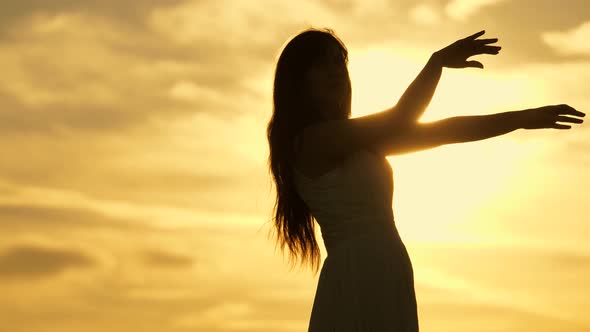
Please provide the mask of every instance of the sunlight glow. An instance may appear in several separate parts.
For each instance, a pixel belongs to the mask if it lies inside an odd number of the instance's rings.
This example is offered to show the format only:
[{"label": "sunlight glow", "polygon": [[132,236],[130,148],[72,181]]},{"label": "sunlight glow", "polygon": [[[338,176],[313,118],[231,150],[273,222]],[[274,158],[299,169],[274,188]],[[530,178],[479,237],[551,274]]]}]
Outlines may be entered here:
[{"label": "sunlight glow", "polygon": [[[525,175],[533,165],[529,161],[538,152],[531,145],[517,140],[512,136],[461,144],[449,145],[426,151],[389,157],[395,176],[394,213],[400,230],[409,241],[454,242],[492,241],[498,237],[483,231],[478,228],[490,229],[491,225],[478,225],[477,220],[483,220],[478,212],[484,207],[511,201],[511,193],[515,192],[512,183],[516,179]],[[536,85],[524,78],[505,73],[491,75],[472,68],[461,70],[445,69],[431,104],[419,121],[433,121],[447,117],[486,114],[515,110],[529,106],[534,99]],[[353,117],[381,111],[394,105],[425,64],[427,59],[419,59],[418,53],[410,49],[395,51],[390,46],[371,47],[362,53],[351,55],[349,69],[353,86]]]},{"label": "sunlight glow", "polygon": [[356,55],[352,49],[349,61],[349,69],[352,85],[352,116],[355,117],[381,111],[394,105],[407,87],[418,73],[421,69],[421,63],[406,52],[396,52],[392,50],[392,46],[386,45],[369,47]]}]

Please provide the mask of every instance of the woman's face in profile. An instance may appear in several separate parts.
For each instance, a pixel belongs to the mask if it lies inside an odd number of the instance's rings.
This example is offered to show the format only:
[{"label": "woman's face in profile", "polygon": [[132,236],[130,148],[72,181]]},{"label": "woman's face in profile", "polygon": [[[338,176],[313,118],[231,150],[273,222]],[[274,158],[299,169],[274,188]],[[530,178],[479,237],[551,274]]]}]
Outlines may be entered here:
[{"label": "woman's face in profile", "polygon": [[308,87],[313,98],[320,103],[322,111],[327,112],[327,118],[341,117],[348,112],[347,106],[351,91],[351,85],[347,67],[345,61],[339,47],[335,45],[329,49],[312,65],[307,74],[308,82]]}]

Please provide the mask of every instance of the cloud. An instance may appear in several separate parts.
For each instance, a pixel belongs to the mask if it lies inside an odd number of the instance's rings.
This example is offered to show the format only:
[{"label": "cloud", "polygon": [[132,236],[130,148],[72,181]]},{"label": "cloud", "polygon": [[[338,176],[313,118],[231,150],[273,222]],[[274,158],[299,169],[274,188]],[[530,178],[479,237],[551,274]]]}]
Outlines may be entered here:
[{"label": "cloud", "polygon": [[[273,59],[281,42],[288,36],[305,25],[299,14],[309,11],[310,23],[332,25],[353,44],[360,45],[388,39],[424,39],[424,33],[407,24],[404,8],[412,8],[415,19],[432,21],[434,9],[422,5],[414,7],[404,2],[394,5],[383,3],[364,5],[360,2],[349,2],[343,9],[351,12],[345,20],[329,12],[330,2],[321,6],[306,2],[292,9],[287,3],[268,2],[269,6],[289,15],[280,20],[255,6],[244,3],[190,2],[140,2],[133,5],[93,2],[78,5],[62,0],[50,6],[37,2],[27,1],[10,5],[7,11],[21,18],[11,22],[14,39],[4,41],[4,52],[0,52],[0,64],[4,69],[4,84],[0,84],[2,132],[23,131],[53,133],[60,128],[101,132],[108,130],[119,131],[157,119],[161,121],[198,112],[216,113],[220,116],[231,116],[244,111],[243,101],[263,101],[245,78],[271,72]],[[231,11],[222,10],[225,5],[236,9]],[[361,24],[369,19],[376,24]],[[248,25],[249,29],[241,29],[241,25]],[[229,94],[234,98],[219,98]]]},{"label": "cloud", "polygon": [[139,0],[132,3],[113,0],[92,0],[81,2],[74,2],[67,0],[57,0],[49,2],[33,0],[24,0],[20,1],[7,3],[3,6],[3,10],[0,14],[0,35],[6,38],[16,38],[19,32],[18,25],[25,18],[40,14],[45,15],[54,16],[62,14],[91,14],[93,15],[112,18],[119,22],[140,30],[143,23],[144,16],[156,8],[167,5],[173,5],[185,0]]},{"label": "cloud", "polygon": [[[145,25],[134,27],[112,17],[102,17],[99,13],[73,12],[50,14],[41,12],[25,17],[14,25],[18,32],[18,40],[1,44],[0,67],[5,68],[0,86],[0,104],[1,132],[8,133],[24,131],[51,134],[59,128],[100,132],[121,130],[142,125],[155,119],[164,120],[199,112],[212,112],[229,115],[243,110],[240,106],[247,99],[259,99],[258,95],[243,81],[261,66],[261,59],[273,57],[267,41],[266,53],[257,52],[265,45],[248,41],[236,46],[231,41],[243,39],[230,35],[220,38],[199,37],[189,46],[173,40],[174,34],[164,35],[148,26],[146,12]],[[248,58],[234,52],[235,48],[248,53]],[[229,94],[235,96],[230,101],[217,96]]]},{"label": "cloud", "polygon": [[34,245],[21,244],[21,245],[8,248],[0,255],[0,279],[34,279],[47,277],[55,275],[67,269],[74,268],[86,268],[95,265],[94,259],[87,255],[74,250],[42,247]]},{"label": "cloud", "polygon": [[151,231],[155,231],[157,228],[150,227],[140,221],[109,216],[98,211],[76,206],[64,207],[45,206],[32,204],[16,204],[4,203],[0,205],[0,220],[2,220],[2,229],[0,233],[11,234],[27,233],[32,231],[45,233],[49,231],[56,232],[72,231],[74,230],[95,231],[99,229],[104,229],[120,231],[127,231],[135,233],[140,233]]},{"label": "cloud", "polygon": [[[485,323],[485,329],[491,331],[526,331],[547,332],[560,330],[564,330],[580,332],[587,330],[588,326],[573,320],[555,318],[523,311],[516,310],[509,307],[469,301],[465,302],[456,299],[437,302],[421,301],[420,308],[421,329],[428,330],[453,331],[458,329],[465,331],[473,331],[480,330]],[[449,322],[449,325],[444,324],[443,322]]]},{"label": "cloud", "polygon": [[[255,229],[212,224],[179,230],[154,229],[148,232],[122,232],[118,234],[79,228],[73,233],[64,232],[58,227],[58,234],[44,234],[57,238],[62,242],[71,242],[98,251],[91,256],[101,257],[99,265],[94,261],[87,272],[65,275],[61,278],[47,278],[67,269],[79,269],[87,267],[81,257],[90,257],[87,253],[67,249],[51,250],[52,246],[33,245],[18,241],[0,252],[0,271],[14,274],[13,278],[23,281],[22,287],[14,287],[7,282],[0,286],[0,291],[5,295],[0,300],[0,307],[8,319],[3,320],[4,327],[22,326],[24,319],[31,325],[40,324],[41,320],[48,326],[62,330],[89,330],[83,326],[92,326],[91,331],[109,328],[113,330],[138,328],[144,331],[168,330],[179,331],[188,326],[206,326],[207,321],[199,321],[199,317],[210,317],[213,311],[228,316],[219,320],[209,320],[210,331],[227,331],[229,327],[243,327],[245,331],[258,331],[256,322],[269,321],[269,325],[279,329],[295,325],[300,328],[305,325],[305,312],[311,298],[305,294],[311,291],[312,284],[292,274],[282,273],[280,259],[272,254],[272,245],[254,235]],[[30,317],[30,310],[24,310],[23,305],[34,309],[45,318]],[[40,272],[15,267],[16,262],[25,267],[37,266]],[[25,206],[11,215],[29,214]],[[75,322],[59,319],[63,315],[76,318]],[[96,322],[96,316],[108,315],[109,319]],[[247,305],[252,310],[240,313],[239,308]],[[270,275],[260,275],[259,271],[276,271]],[[42,211],[33,211],[29,215],[42,215]],[[259,290],[273,288],[272,294]],[[18,232],[11,234],[14,239],[19,237]],[[13,302],[16,295],[19,300],[17,305]],[[92,306],[81,305],[92,302]]]},{"label": "cloud", "polygon": [[412,20],[419,24],[426,25],[433,25],[439,23],[441,18],[439,12],[431,5],[422,3],[412,8],[410,12],[410,16]]},{"label": "cloud", "polygon": [[[187,253],[186,249],[160,249],[154,245],[155,236],[126,236],[125,241],[134,243],[133,247],[154,248],[139,251],[140,255],[129,260],[122,253],[118,253],[116,264],[104,264],[104,271],[98,271],[86,280],[66,281],[46,287],[58,294],[68,291],[71,296],[49,308],[49,300],[55,301],[55,297],[37,295],[26,303],[56,316],[64,314],[77,317],[76,322],[68,322],[68,328],[81,329],[91,325],[97,329],[139,329],[150,332],[158,330],[179,331],[189,328],[220,332],[235,329],[248,332],[277,330],[294,331],[305,329],[313,297],[315,282],[307,273],[301,274],[288,273],[280,258],[273,254],[271,244],[254,235],[254,228],[240,230],[223,227],[210,227],[169,235],[169,244],[197,244],[210,260],[204,269],[180,274],[173,274],[173,269],[154,269],[144,263],[145,253],[156,253],[166,261],[171,257],[173,262],[179,253]],[[426,294],[418,289],[421,326],[437,325],[443,331],[456,329],[458,324],[466,330],[476,330],[483,320],[497,323],[489,323],[499,329],[523,329],[525,324],[541,332],[563,329],[580,332],[587,327],[571,321],[519,310],[513,307],[478,301],[477,294],[461,294],[431,287]],[[474,258],[485,262],[502,264],[506,262],[503,254],[495,260],[493,251],[463,249],[459,251],[447,250],[443,247],[425,251],[424,255],[431,256],[434,252],[433,262],[447,263],[447,258],[464,264]],[[27,312],[4,303],[0,300],[4,313],[12,317],[5,321],[7,327],[18,326]],[[46,324],[67,331],[65,324],[57,319]],[[109,319],[96,321],[97,315],[108,315]],[[94,303],[91,307],[82,306],[79,302]],[[417,277],[422,276],[422,269],[416,268]],[[37,319],[29,317],[29,322],[36,325]],[[256,257],[256,259],[234,259],[237,257]],[[271,274],[258,273],[259,271],[275,271]],[[431,292],[437,292],[438,296],[433,300]],[[181,262],[187,254],[180,254]],[[509,303],[511,296],[504,299]]]},{"label": "cloud", "polygon": [[[89,3],[88,7],[71,5],[67,2],[58,2],[53,6],[14,6],[10,8],[22,18],[9,23],[12,27],[0,47],[0,66],[5,69],[0,87],[0,133],[5,139],[0,144],[3,149],[0,166],[3,181],[20,186],[33,185],[80,191],[90,195],[140,202],[191,206],[196,209],[205,208],[227,209],[229,205],[220,200],[229,190],[238,196],[237,184],[251,187],[256,178],[244,177],[241,171],[220,174],[216,172],[230,169],[227,157],[232,154],[232,137],[224,137],[216,151],[205,151],[210,138],[200,133],[219,134],[223,132],[249,135],[250,129],[235,130],[235,117],[256,108],[262,109],[262,98],[252,79],[258,77],[262,59],[269,63],[276,45],[258,43],[236,36],[243,29],[229,29],[223,39],[210,34],[199,36],[188,46],[150,25],[150,18],[158,12],[162,20],[167,13],[160,5],[137,4],[137,12],[134,6],[102,6],[99,2]],[[207,114],[218,119],[226,128],[207,128],[211,123],[191,120],[192,128],[185,127],[182,133],[169,130],[177,122],[189,123],[188,117],[196,114]],[[176,142],[193,148],[181,148],[163,136],[164,131],[169,137],[184,137],[186,141]],[[165,155],[156,156],[156,144],[161,153],[177,155],[177,162],[166,161]],[[221,166],[209,167],[205,160],[227,163],[228,167]],[[233,200],[243,208],[251,208],[253,204],[240,200]],[[250,138],[241,138],[239,149],[249,146]],[[128,21],[123,18],[127,10],[133,11],[133,19]],[[200,10],[194,20],[208,13]],[[166,2],[165,6],[174,6],[178,2]],[[254,17],[265,12],[251,12]],[[141,159],[150,163],[140,166]]]},{"label": "cloud", "polygon": [[495,5],[507,0],[453,0],[448,3],[445,9],[448,16],[458,20],[464,20],[475,13],[479,11],[487,6]]},{"label": "cloud", "polygon": [[327,7],[331,10],[336,11],[343,14],[344,15],[348,14],[353,11],[356,6],[358,6],[359,2],[363,3],[362,2],[357,0],[322,0],[324,1],[320,1],[323,5]]},{"label": "cloud", "polygon": [[[550,320],[555,324],[569,322],[573,324],[583,316],[583,310],[580,306],[585,300],[582,290],[586,287],[577,276],[587,275],[590,271],[590,252],[582,250],[562,249],[552,243],[545,242],[538,247],[517,243],[513,245],[470,245],[466,246],[446,245],[432,245],[416,246],[412,251],[412,258],[418,279],[426,277],[428,281],[438,281],[441,287],[449,287],[455,284],[459,285],[460,293],[453,297],[460,302],[481,302],[490,306],[505,307],[506,310]],[[433,278],[439,274],[429,274],[428,270],[439,271],[441,276],[447,276],[449,281],[442,278]],[[444,296],[429,296],[433,302],[444,301]]]},{"label": "cloud", "polygon": [[15,112],[13,117],[5,118],[9,130],[4,131],[4,136],[11,138],[0,141],[0,147],[4,152],[0,157],[0,172],[3,181],[17,187],[38,186],[70,191],[77,191],[98,199],[120,200],[143,205],[167,205],[194,210],[258,212],[259,207],[242,193],[256,189],[262,196],[267,185],[264,165],[264,144],[263,122],[253,117],[236,117],[227,120],[218,119],[216,115],[198,116],[177,121],[170,118],[165,121],[117,129],[118,124],[104,124],[110,129],[99,129],[100,119],[88,122],[94,129],[82,130],[86,120],[82,114],[73,111],[68,119],[70,127],[58,124],[49,125],[54,119],[47,113],[30,113],[31,118],[19,116]]},{"label": "cloud", "polygon": [[[0,64],[6,68],[5,79],[0,85],[2,109],[0,115],[9,121],[3,121],[4,130],[18,130],[24,126],[29,129],[42,129],[59,125],[76,130],[115,130],[141,124],[154,117],[163,118],[200,111],[215,105],[208,100],[206,105],[201,101],[180,101],[171,97],[168,92],[176,83],[180,75],[188,76],[192,75],[199,85],[226,86],[231,90],[232,80],[219,81],[219,76],[214,77],[212,72],[200,70],[198,61],[190,63],[180,55],[185,52],[165,40],[137,32],[96,17],[70,14],[60,16],[57,27],[48,31],[39,32],[37,26],[56,19],[44,16],[36,17],[23,23],[23,38],[18,44],[2,47],[11,51],[0,54]],[[175,50],[177,54],[155,54],[153,59],[147,52],[140,56],[115,47],[121,44],[128,44],[132,39],[137,45],[158,43],[162,49]]]},{"label": "cloud", "polygon": [[142,253],[142,256],[145,263],[149,266],[160,267],[181,268],[190,267],[193,263],[193,258],[187,255],[171,253],[160,249],[152,249],[148,250],[144,250]]},{"label": "cloud", "polygon": [[566,31],[555,31],[542,33],[541,37],[544,42],[555,50],[558,54],[565,55],[590,55],[590,46],[587,41],[590,40],[590,21],[586,21],[578,26]]}]

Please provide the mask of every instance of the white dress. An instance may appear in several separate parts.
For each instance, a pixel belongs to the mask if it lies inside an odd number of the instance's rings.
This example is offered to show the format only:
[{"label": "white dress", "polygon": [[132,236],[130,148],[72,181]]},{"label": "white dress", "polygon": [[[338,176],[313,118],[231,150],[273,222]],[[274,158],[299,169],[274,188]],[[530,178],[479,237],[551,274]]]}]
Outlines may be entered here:
[{"label": "white dress", "polygon": [[351,154],[340,166],[312,179],[308,178],[294,167],[297,191],[309,208],[320,227],[327,253],[320,273],[307,332],[387,332],[415,332],[419,330],[412,264],[395,225],[392,206],[393,190],[393,172],[386,158],[364,149]]}]

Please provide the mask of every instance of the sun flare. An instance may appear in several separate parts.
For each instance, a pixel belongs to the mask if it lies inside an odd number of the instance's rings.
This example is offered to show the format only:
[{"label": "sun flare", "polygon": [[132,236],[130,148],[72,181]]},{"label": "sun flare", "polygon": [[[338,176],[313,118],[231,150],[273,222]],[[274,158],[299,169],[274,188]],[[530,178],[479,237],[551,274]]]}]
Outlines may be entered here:
[{"label": "sun flare", "polygon": [[[532,166],[530,160],[537,151],[528,144],[508,136],[489,140],[444,146],[434,149],[411,154],[388,157],[395,175],[394,211],[399,228],[409,241],[488,241],[499,238],[488,232],[494,225],[478,225],[476,220],[485,220],[477,213],[484,207],[509,202],[511,193],[515,192],[512,183]],[[460,71],[445,69],[431,103],[419,122],[428,122],[448,117],[496,113],[523,108],[534,99],[535,84],[524,78],[506,74],[489,74],[478,69]],[[352,114],[356,117],[384,110],[394,105],[425,64],[427,59],[422,59],[415,50],[394,51],[392,47],[371,47],[357,54],[351,54],[349,69],[353,87]]]}]

